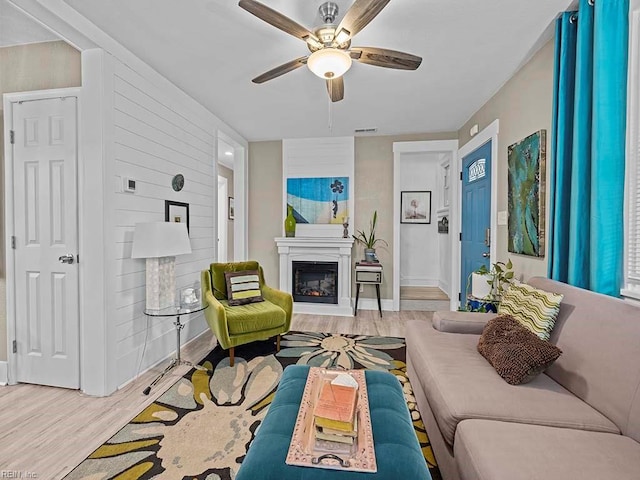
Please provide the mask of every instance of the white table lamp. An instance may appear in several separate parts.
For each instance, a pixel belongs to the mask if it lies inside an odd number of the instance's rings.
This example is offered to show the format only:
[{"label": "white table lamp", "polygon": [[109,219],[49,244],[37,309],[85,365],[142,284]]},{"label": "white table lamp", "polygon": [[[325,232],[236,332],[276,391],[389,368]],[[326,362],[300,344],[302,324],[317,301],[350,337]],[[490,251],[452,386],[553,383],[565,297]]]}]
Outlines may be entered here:
[{"label": "white table lamp", "polygon": [[192,252],[186,224],[171,222],[136,223],[134,232],[132,254],[131,258],[146,258],[146,309],[158,310],[175,305],[175,256]]}]

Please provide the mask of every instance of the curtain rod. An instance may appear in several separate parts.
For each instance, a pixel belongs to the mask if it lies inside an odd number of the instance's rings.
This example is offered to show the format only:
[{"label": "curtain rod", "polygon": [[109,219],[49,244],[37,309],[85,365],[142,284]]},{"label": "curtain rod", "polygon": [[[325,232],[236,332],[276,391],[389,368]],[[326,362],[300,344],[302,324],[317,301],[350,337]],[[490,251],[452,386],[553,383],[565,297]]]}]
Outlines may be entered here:
[{"label": "curtain rod", "polygon": [[[578,11],[570,16],[570,23],[574,23],[577,21],[578,17]],[[588,5],[593,7],[595,3],[595,0],[588,0]]]}]

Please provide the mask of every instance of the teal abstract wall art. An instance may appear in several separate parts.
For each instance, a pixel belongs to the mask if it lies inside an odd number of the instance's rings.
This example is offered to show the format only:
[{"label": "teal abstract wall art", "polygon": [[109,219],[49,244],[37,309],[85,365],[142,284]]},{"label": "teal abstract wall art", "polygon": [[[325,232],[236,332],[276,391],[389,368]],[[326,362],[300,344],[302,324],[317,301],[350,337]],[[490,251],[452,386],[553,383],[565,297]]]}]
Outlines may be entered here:
[{"label": "teal abstract wall art", "polygon": [[541,130],[508,147],[508,252],[538,257],[544,257],[545,215],[545,187],[546,165],[546,130]]},{"label": "teal abstract wall art", "polygon": [[287,178],[287,203],[293,207],[297,223],[322,224],[338,224],[342,225],[344,217],[348,217],[349,177],[324,177],[322,178]]}]

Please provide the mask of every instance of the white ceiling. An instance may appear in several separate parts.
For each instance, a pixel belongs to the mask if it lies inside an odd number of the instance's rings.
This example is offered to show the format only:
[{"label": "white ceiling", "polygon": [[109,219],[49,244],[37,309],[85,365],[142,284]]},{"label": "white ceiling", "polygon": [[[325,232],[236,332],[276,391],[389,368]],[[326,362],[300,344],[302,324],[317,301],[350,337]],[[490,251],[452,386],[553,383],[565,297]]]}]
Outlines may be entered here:
[{"label": "white ceiling", "polygon": [[46,28],[27,17],[5,0],[0,0],[0,47],[4,47],[32,43],[56,40],[59,40],[59,37]]},{"label": "white ceiling", "polygon": [[[372,46],[404,51],[423,57],[423,63],[416,72],[394,70],[356,63],[345,76],[345,99],[329,107],[325,83],[304,67],[260,85],[252,84],[251,79],[276,66],[309,53],[303,42],[267,24],[240,8],[235,0],[192,0],[185,2],[166,0],[63,0],[68,4],[161,73],[251,141],[284,138],[353,135],[356,128],[377,128],[377,134],[455,131],[504,84],[550,33],[553,20],[571,4],[570,0],[393,0],[353,41],[353,46]],[[321,24],[317,9],[323,0],[260,0],[308,28]],[[353,0],[334,0],[340,7],[339,21]]]}]

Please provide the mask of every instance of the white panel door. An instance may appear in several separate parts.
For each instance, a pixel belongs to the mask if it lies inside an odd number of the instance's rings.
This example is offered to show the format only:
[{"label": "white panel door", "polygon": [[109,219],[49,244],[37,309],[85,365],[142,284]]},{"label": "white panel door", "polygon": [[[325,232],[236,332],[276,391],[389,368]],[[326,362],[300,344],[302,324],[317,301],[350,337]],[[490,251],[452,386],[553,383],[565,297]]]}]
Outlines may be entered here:
[{"label": "white panel door", "polygon": [[14,139],[13,160],[15,259],[15,298],[17,354],[17,381],[79,389],[79,314],[77,254],[78,250],[76,104],[76,97],[67,97],[12,103]]}]

